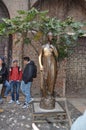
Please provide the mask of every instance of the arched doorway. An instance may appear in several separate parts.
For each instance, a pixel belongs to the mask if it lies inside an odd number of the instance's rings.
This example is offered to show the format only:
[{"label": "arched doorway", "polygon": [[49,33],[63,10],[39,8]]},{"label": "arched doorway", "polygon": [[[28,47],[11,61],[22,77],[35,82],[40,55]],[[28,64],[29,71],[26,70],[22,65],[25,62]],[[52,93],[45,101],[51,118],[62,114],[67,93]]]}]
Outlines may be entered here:
[{"label": "arched doorway", "polygon": [[[10,36],[7,38],[2,37],[4,36],[0,36],[0,56],[4,56],[6,61],[9,66],[10,64],[12,53],[12,37]],[[10,18],[8,11],[6,7],[2,1],[0,1],[0,22],[2,22],[2,18]]]}]

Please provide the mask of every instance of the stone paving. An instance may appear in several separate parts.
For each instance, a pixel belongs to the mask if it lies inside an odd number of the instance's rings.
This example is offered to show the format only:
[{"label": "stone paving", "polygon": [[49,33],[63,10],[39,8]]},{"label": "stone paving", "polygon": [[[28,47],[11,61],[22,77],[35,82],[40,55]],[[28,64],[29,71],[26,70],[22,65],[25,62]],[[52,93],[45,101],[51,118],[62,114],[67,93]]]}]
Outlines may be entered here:
[{"label": "stone paving", "polygon": [[24,109],[26,110],[22,109],[22,105],[10,104],[9,104],[6,102],[5,101],[3,105],[2,103],[2,107],[4,110],[4,112],[0,114],[0,130],[32,130],[31,126],[32,120],[32,113],[31,104],[29,108],[30,109]]},{"label": "stone paving", "polygon": [[[0,108],[3,108],[4,110],[4,112],[2,113],[0,113],[0,130],[33,130],[32,127],[33,120],[32,117],[32,104],[29,105],[31,106],[27,109],[22,109],[23,100],[25,99],[21,98],[20,101],[21,101],[21,105],[16,105],[15,103],[13,104],[8,104],[8,103],[4,98],[4,103],[2,104],[0,104]],[[72,98],[70,99],[69,97],[68,107],[71,114],[72,121],[74,121],[77,117],[81,115],[81,111],[83,113],[86,107],[86,103],[85,99],[76,99]],[[38,123],[37,125],[39,129],[40,130],[67,130],[66,128],[66,124],[62,123],[64,124],[57,123],[47,122],[45,123]]]},{"label": "stone paving", "polygon": [[[4,103],[0,105],[0,108],[3,108],[4,110],[4,112],[2,113],[0,113],[0,130],[32,130],[32,122],[33,124],[32,115],[32,105],[31,103],[28,109],[22,109],[23,102],[21,99],[21,105],[18,105],[14,103],[12,104],[8,104],[8,102],[4,100]],[[63,126],[60,126],[55,123],[41,123],[43,124],[38,123],[37,126],[38,126],[40,130],[53,130],[51,129],[56,130],[60,128],[61,127],[62,129],[60,130],[65,130],[64,124]]]},{"label": "stone paving", "polygon": [[82,113],[86,110],[86,98],[70,98],[68,99],[71,104]]}]

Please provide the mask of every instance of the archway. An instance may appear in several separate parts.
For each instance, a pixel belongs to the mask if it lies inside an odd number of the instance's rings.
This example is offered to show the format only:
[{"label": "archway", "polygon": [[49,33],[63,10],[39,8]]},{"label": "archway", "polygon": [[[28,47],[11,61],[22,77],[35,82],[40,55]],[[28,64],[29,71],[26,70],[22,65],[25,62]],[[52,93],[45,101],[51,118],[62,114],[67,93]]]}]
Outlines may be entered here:
[{"label": "archway", "polygon": [[[12,53],[12,37],[10,36],[6,38],[3,38],[3,36],[0,36],[0,56],[4,56],[6,61],[8,65],[10,65]],[[2,22],[2,18],[10,18],[9,13],[6,7],[2,1],[0,1],[0,22]]]}]

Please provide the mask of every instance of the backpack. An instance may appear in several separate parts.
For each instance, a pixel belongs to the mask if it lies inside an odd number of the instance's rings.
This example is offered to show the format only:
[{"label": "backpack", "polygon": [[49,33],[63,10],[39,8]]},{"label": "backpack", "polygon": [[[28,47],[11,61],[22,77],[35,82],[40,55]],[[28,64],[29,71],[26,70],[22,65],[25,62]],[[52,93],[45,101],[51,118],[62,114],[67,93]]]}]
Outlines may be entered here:
[{"label": "backpack", "polygon": [[35,63],[33,65],[33,78],[36,78],[37,76],[37,67]]},{"label": "backpack", "polygon": [[[18,65],[18,73],[20,73],[20,67]],[[13,67],[9,68],[11,69],[11,74],[12,76]]]}]

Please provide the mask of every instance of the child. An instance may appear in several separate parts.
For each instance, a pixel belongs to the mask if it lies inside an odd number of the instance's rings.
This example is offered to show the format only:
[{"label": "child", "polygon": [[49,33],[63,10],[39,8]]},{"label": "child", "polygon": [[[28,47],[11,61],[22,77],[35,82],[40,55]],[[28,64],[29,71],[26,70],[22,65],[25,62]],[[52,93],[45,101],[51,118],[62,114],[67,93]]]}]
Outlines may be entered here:
[{"label": "child", "polygon": [[[18,104],[20,104],[19,99],[19,92],[20,86],[20,82],[22,78],[22,71],[20,67],[18,66],[18,62],[19,61],[15,60],[13,61],[13,65],[10,69],[9,79],[11,88],[11,96],[12,98],[9,103],[10,103],[10,104],[15,102],[16,100],[16,104],[20,105]],[[16,98],[15,95],[15,91],[16,93]]]}]

